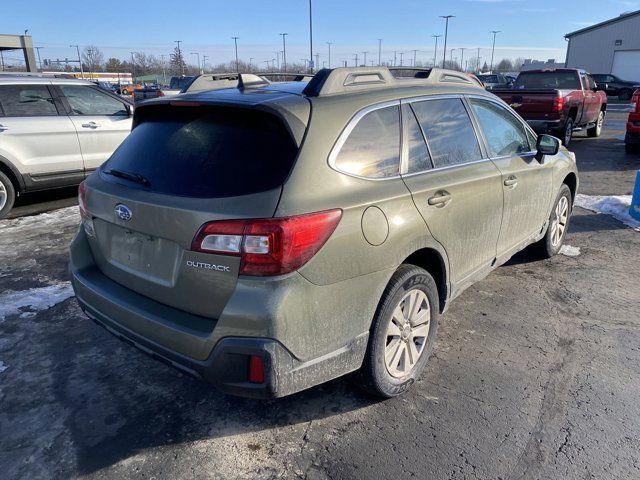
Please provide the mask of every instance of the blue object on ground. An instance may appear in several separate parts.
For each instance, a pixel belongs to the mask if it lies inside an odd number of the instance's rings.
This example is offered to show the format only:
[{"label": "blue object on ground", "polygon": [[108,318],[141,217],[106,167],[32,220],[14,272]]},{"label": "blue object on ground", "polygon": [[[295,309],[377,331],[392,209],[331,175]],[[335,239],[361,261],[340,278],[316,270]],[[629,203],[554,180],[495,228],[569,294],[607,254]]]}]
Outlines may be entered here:
[{"label": "blue object on ground", "polygon": [[634,219],[640,221],[640,169],[637,173],[636,178],[633,195],[630,208],[629,213]]}]

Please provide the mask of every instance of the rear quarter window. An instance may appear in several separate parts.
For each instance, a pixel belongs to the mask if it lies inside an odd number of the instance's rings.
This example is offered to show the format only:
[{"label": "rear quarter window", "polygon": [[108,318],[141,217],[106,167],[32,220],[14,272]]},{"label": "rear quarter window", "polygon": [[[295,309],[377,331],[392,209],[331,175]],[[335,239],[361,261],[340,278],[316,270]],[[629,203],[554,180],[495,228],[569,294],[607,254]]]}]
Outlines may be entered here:
[{"label": "rear quarter window", "polygon": [[[116,183],[123,183],[132,188],[138,188],[171,195],[209,198],[235,196],[265,191],[281,186],[290,172],[298,152],[298,148],[281,120],[273,114],[250,109],[221,107],[176,107],[164,105],[160,107],[148,107],[138,120],[132,132],[102,167],[102,177]],[[105,174],[110,168],[144,176],[149,182],[148,187]]]}]

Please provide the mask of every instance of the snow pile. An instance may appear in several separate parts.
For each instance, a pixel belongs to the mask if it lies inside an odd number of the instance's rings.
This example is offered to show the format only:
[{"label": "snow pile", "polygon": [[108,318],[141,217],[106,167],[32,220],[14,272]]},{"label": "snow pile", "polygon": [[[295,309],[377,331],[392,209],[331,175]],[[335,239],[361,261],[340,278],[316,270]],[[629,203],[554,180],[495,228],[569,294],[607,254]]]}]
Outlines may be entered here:
[{"label": "snow pile", "polygon": [[1,361],[0,362],[0,373],[4,372],[8,367]]},{"label": "snow pile", "polygon": [[49,308],[73,296],[74,294],[70,282],[64,282],[43,287],[30,289],[22,291],[7,291],[0,294],[0,320],[4,320],[9,315],[19,314],[23,318],[33,316],[38,312]]},{"label": "snow pile", "polygon": [[581,251],[580,252],[580,247],[576,247],[569,245],[564,244],[561,248],[560,247],[559,253],[566,256],[572,257],[576,257],[580,255]]},{"label": "snow pile", "polygon": [[34,227],[40,227],[51,226],[59,228],[64,224],[71,223],[80,223],[78,206],[73,206],[35,215],[0,221],[0,231],[4,234],[10,232],[15,229]]},{"label": "snow pile", "polygon": [[575,200],[575,205],[598,213],[602,213],[611,215],[636,231],[640,231],[640,222],[631,217],[629,213],[632,198],[631,195],[605,196],[593,196],[578,194]]}]

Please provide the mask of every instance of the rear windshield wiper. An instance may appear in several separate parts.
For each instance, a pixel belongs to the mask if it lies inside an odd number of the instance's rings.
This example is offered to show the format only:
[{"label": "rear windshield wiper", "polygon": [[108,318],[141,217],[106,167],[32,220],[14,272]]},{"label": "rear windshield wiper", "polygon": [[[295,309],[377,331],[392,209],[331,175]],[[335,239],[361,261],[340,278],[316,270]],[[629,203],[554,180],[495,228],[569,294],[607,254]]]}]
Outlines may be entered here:
[{"label": "rear windshield wiper", "polygon": [[149,180],[140,174],[127,172],[122,170],[114,169],[109,169],[107,170],[103,170],[104,173],[110,175],[132,181],[143,185],[149,187],[151,184]]}]

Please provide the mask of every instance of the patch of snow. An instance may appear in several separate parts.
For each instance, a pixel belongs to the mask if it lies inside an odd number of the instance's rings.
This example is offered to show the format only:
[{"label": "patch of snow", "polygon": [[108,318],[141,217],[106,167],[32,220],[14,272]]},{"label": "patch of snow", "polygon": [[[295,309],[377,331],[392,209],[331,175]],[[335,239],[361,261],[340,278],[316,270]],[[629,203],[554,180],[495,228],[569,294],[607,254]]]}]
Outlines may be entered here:
[{"label": "patch of snow", "polygon": [[566,256],[572,257],[576,257],[580,255],[581,251],[580,252],[580,247],[576,247],[569,245],[564,244],[561,248],[560,247],[559,253]]},{"label": "patch of snow", "polygon": [[16,229],[37,226],[47,226],[60,227],[62,222],[75,222],[79,223],[80,220],[78,206],[73,206],[35,215],[0,221],[0,232],[4,233]]},{"label": "patch of snow", "polygon": [[4,372],[8,367],[1,361],[0,362],[0,373]]},{"label": "patch of snow", "polygon": [[28,318],[35,315],[36,312],[48,309],[74,295],[70,282],[63,282],[61,283],[20,291],[6,291],[0,294],[0,320],[4,320],[8,315],[20,314],[20,318]]},{"label": "patch of snow", "polygon": [[632,199],[631,195],[597,196],[578,194],[575,200],[575,205],[598,213],[602,213],[610,215],[614,217],[635,230],[640,232],[640,221],[635,220],[629,213],[629,209],[631,204]]}]

